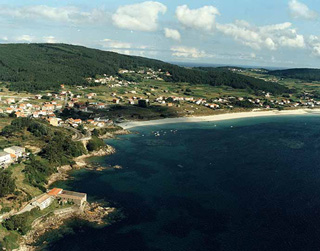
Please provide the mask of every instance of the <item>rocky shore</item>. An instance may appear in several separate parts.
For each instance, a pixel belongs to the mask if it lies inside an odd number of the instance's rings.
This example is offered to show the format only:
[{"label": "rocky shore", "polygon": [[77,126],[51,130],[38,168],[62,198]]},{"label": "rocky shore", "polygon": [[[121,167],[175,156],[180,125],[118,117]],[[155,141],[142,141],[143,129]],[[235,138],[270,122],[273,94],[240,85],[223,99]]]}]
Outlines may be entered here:
[{"label": "rocky shore", "polygon": [[87,158],[94,157],[110,155],[115,153],[117,151],[112,146],[106,145],[104,148],[97,151],[92,152],[88,154],[82,155],[74,159],[75,163],[75,165],[68,165],[62,166],[57,168],[57,173],[52,174],[49,178],[48,181],[47,187],[48,187],[55,182],[61,180],[66,180],[70,178],[68,173],[72,170],[84,168],[89,167],[90,169],[90,165],[86,160]]},{"label": "rocky shore", "polygon": [[66,220],[77,219],[82,219],[95,224],[100,225],[107,225],[111,223],[105,220],[104,220],[110,213],[115,213],[117,209],[112,207],[105,207],[98,203],[87,203],[81,211],[78,207],[69,207],[64,209],[60,209],[53,212],[47,215],[41,217],[35,220],[32,224],[32,230],[27,233],[21,240],[20,248],[15,251],[32,251],[37,249],[34,243],[43,235],[47,232],[57,229],[63,225]]},{"label": "rocky shore", "polygon": [[[109,214],[118,212],[116,208],[106,207],[98,203],[87,203],[82,211],[76,207],[70,207],[52,212],[35,220],[32,224],[32,228],[21,240],[20,247],[15,251],[30,251],[37,250],[37,248],[34,244],[39,238],[47,232],[59,228],[64,224],[66,220],[73,219],[81,219],[99,225],[112,223],[104,220]],[[117,151],[112,146],[108,145],[99,150],[82,155],[74,159],[75,165],[65,165],[57,168],[57,173],[55,173],[49,177],[46,187],[49,188],[51,184],[57,181],[70,179],[69,171],[84,168],[100,171],[111,168],[120,169],[123,167],[117,165],[113,167],[104,167],[94,166],[87,162],[87,158],[103,156],[114,154]],[[123,129],[104,135],[100,138],[113,138],[117,135],[123,135],[131,133],[127,130],[121,130]]]},{"label": "rocky shore", "polygon": [[132,133],[128,130],[122,129],[120,130],[118,130],[111,133],[112,132],[107,132],[106,134],[98,136],[100,137],[98,138],[105,139],[110,139],[114,138],[118,135],[127,135]]}]

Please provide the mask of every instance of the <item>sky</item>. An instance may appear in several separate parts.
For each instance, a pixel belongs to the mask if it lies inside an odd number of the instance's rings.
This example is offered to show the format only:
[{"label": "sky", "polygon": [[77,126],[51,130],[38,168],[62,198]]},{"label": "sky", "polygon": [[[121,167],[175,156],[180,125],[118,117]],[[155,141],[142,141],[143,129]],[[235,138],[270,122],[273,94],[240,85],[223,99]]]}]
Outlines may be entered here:
[{"label": "sky", "polygon": [[0,0],[0,43],[62,43],[73,44],[126,54],[158,59],[169,62],[184,62],[194,64],[216,64],[261,66],[290,68],[297,67],[309,67],[320,68],[320,0],[174,0],[147,1],[125,0]]}]

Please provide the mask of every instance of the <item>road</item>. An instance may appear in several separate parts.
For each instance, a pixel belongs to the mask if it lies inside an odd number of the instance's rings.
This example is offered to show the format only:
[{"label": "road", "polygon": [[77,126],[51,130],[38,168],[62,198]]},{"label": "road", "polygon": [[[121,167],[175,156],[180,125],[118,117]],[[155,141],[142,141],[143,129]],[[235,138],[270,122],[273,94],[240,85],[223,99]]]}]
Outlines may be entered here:
[{"label": "road", "polygon": [[72,140],[77,141],[83,141],[90,140],[92,136],[90,131],[87,131],[87,134],[85,135],[80,132],[80,131],[75,128],[68,126],[63,126],[63,127],[72,131],[73,133],[74,131],[74,135],[72,136]]}]

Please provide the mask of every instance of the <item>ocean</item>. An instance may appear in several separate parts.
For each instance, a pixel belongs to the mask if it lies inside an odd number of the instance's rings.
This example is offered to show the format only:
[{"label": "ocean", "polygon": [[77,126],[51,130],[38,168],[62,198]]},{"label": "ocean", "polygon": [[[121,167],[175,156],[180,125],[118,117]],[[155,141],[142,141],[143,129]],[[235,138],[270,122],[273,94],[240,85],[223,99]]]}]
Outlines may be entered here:
[{"label": "ocean", "polygon": [[117,207],[122,209],[125,218],[107,227],[96,227],[81,221],[68,222],[63,228],[51,232],[44,238],[51,243],[44,249],[53,251],[60,250],[159,251],[200,251],[204,250],[231,251],[271,251],[320,250],[320,116],[314,115],[305,116],[286,116],[242,119],[214,122],[175,124],[133,128],[134,134],[124,136],[106,142],[117,149],[117,153],[111,156],[92,158],[92,162],[102,165],[121,165],[123,169],[98,171],[81,170],[73,172],[71,180],[56,182],[57,186],[87,193],[89,201],[106,201]]}]

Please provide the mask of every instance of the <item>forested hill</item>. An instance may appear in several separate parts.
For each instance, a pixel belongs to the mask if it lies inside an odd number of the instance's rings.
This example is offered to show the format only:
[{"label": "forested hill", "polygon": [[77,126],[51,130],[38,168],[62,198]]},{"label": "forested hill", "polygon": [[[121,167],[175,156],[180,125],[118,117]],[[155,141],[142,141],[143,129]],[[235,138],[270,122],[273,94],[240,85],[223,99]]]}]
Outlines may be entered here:
[{"label": "forested hill", "polygon": [[273,71],[269,71],[269,74],[272,75],[285,78],[290,78],[303,80],[308,81],[320,81],[320,69],[299,68],[298,68],[297,69],[277,70]]},{"label": "forested hill", "polygon": [[79,85],[83,85],[87,84],[84,78],[93,77],[98,74],[117,75],[120,68],[133,70],[144,67],[159,69],[170,72],[172,76],[165,79],[166,81],[177,82],[188,82],[192,84],[226,85],[235,88],[249,89],[254,91],[259,90],[275,93],[282,93],[288,91],[285,87],[253,78],[247,77],[225,70],[212,68],[194,69],[189,69],[166,63],[161,61],[139,57],[128,56],[110,52],[87,48],[80,46],[61,44],[2,44],[0,47],[0,81],[9,82],[11,89],[18,91],[31,91],[55,89],[61,84]]}]

